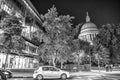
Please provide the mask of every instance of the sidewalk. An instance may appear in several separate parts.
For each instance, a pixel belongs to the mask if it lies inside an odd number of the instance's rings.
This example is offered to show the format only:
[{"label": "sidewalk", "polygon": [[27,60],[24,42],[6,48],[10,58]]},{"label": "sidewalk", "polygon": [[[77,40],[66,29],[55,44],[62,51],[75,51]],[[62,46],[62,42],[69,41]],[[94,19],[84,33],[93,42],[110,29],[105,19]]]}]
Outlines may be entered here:
[{"label": "sidewalk", "polygon": [[70,76],[93,76],[93,77],[97,76],[101,77],[99,76],[104,76],[108,74],[120,74],[120,71],[117,71],[107,72],[104,70],[100,70],[100,73],[99,70],[91,70],[91,72],[84,72],[82,71],[69,73],[72,75]]},{"label": "sidewalk", "polygon": [[81,71],[77,72],[71,72],[70,75],[73,76],[100,76],[104,74],[98,71],[93,71],[93,70],[90,72]]},{"label": "sidewalk", "polygon": [[91,72],[99,73],[104,74],[120,74],[120,70],[114,70],[111,72],[107,72],[104,70],[100,70],[100,73],[99,70],[92,70]]}]

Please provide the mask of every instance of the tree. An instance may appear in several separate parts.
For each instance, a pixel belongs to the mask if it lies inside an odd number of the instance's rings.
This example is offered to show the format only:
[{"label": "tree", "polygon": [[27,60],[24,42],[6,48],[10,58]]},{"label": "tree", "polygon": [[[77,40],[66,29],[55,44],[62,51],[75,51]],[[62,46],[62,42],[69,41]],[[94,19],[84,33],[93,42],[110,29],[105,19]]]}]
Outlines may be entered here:
[{"label": "tree", "polygon": [[109,55],[110,62],[108,59],[109,64],[110,63],[114,63],[113,58],[116,58],[115,54],[116,55],[120,54],[118,52],[120,48],[120,25],[108,24],[104,25],[100,28],[99,32],[100,31],[98,35],[96,37],[94,41],[96,45],[95,47],[97,52],[101,54],[102,55],[106,55],[107,59]]},{"label": "tree", "polygon": [[[109,62],[110,61],[109,57],[110,53],[108,48],[106,48],[99,43],[98,45],[98,43],[94,43],[93,50],[94,55],[93,53],[93,55],[95,59],[97,59],[94,61],[96,64],[99,64],[95,62],[97,62],[96,60],[97,60],[99,59],[101,61],[99,62],[103,64],[103,65]],[[95,56],[98,55],[100,57]]]},{"label": "tree", "polygon": [[83,61],[84,56],[85,58],[89,53],[88,49],[89,51],[89,45],[91,45],[87,42],[82,40],[77,39],[73,40],[73,45],[74,45],[72,49],[73,53],[74,58],[75,57],[74,61],[78,63],[78,67],[80,63],[83,63],[84,59]]},{"label": "tree", "polygon": [[64,45],[60,46],[58,45],[60,44],[56,45],[56,47],[59,46],[57,50],[58,50],[58,54],[57,61],[61,63],[61,68],[63,68],[63,64],[67,61],[68,61],[69,56],[71,52],[70,47],[68,45]]},{"label": "tree", "polygon": [[0,28],[3,32],[4,31],[2,34],[3,36],[3,38],[2,42],[0,42],[2,44],[3,48],[3,50],[7,53],[5,62],[5,66],[4,69],[6,67],[8,56],[11,52],[16,53],[22,53],[22,51],[25,47],[25,42],[23,38],[22,39],[21,34],[23,27],[21,23],[20,24],[20,19],[12,15],[7,15],[2,21],[1,19]]},{"label": "tree", "polygon": [[62,65],[65,60],[66,62],[66,58],[62,58],[63,56],[65,57],[65,54],[67,58],[67,55],[69,52],[68,48],[69,49],[70,49],[67,41],[71,38],[72,28],[71,20],[75,17],[71,17],[68,15],[58,15],[57,9],[53,6],[52,8],[47,11],[49,12],[44,15],[41,15],[42,20],[43,22],[43,26],[45,30],[45,32],[43,36],[43,41],[44,43],[41,48],[38,52],[44,56],[44,57],[50,61],[48,62],[52,62],[53,65],[56,66],[56,61],[62,62],[61,63]]}]

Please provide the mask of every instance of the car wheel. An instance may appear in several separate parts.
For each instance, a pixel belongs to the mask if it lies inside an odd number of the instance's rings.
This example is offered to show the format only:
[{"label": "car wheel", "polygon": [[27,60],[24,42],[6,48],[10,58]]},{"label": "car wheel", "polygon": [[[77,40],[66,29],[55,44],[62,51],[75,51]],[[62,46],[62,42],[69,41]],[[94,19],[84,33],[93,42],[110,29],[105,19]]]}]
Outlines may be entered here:
[{"label": "car wheel", "polygon": [[0,80],[2,79],[2,76],[0,74]]},{"label": "car wheel", "polygon": [[62,74],[61,77],[62,80],[66,80],[67,76],[66,74]]},{"label": "car wheel", "polygon": [[0,79],[1,80],[1,79],[6,80],[6,76],[2,73],[0,73]]},{"label": "car wheel", "polygon": [[37,80],[43,80],[43,76],[40,74],[37,76]]}]

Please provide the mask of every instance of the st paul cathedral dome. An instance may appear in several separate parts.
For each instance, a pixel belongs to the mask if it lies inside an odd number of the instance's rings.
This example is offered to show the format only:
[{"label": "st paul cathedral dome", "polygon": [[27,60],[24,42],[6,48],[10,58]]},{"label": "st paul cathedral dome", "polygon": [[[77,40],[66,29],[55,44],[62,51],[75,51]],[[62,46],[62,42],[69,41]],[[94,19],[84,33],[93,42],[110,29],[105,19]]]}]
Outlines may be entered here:
[{"label": "st paul cathedral dome", "polygon": [[90,21],[90,18],[87,11],[86,21],[85,25],[84,23],[82,27],[79,35],[78,38],[89,42],[92,44],[92,41],[98,33],[99,32],[96,25]]}]

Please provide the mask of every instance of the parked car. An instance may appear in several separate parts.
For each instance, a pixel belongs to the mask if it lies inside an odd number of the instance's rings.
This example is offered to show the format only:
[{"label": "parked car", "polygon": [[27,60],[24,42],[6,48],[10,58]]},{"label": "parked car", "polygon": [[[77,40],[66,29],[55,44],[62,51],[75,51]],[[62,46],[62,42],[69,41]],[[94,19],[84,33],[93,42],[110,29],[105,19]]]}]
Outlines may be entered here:
[{"label": "parked car", "polygon": [[70,77],[70,76],[69,72],[62,70],[53,66],[40,66],[39,68],[34,71],[33,78],[34,80],[38,79],[37,80],[47,79],[51,79],[52,77],[52,79],[56,78],[60,78],[65,80],[65,79]]},{"label": "parked car", "polygon": [[5,80],[6,80],[6,78],[5,74],[1,71],[0,72],[0,80],[4,79]]},{"label": "parked car", "polygon": [[0,69],[0,71],[2,76],[2,72],[4,74],[6,78],[12,78],[12,72],[8,70],[2,69]]}]

